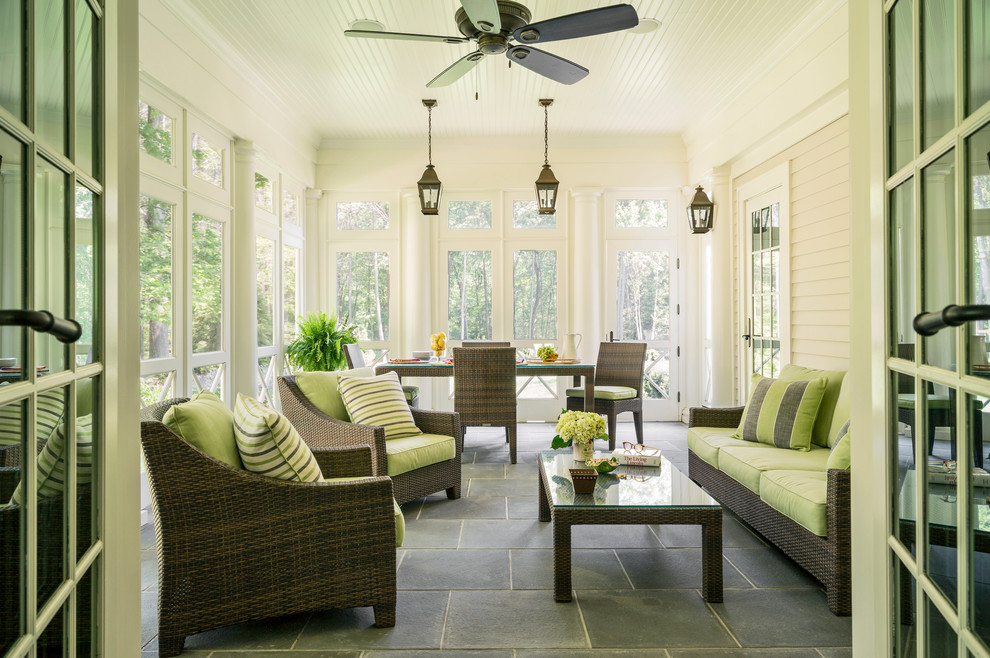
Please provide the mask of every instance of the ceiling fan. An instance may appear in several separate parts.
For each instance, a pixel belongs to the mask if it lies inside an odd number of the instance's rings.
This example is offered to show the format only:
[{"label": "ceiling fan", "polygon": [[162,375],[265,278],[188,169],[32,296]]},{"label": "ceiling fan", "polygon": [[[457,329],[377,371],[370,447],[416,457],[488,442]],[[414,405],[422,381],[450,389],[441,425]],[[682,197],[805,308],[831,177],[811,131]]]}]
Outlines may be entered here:
[{"label": "ceiling fan", "polygon": [[477,50],[459,59],[425,85],[430,88],[450,85],[474,68],[484,56],[504,54],[512,62],[560,83],[572,84],[588,76],[589,70],[575,63],[542,50],[534,48],[532,44],[591,36],[637,27],[639,20],[635,10],[629,3],[607,6],[531,23],[531,13],[526,6],[511,0],[460,0],[462,7],[456,11],[454,19],[462,36],[442,36],[366,30],[345,30],[345,36],[352,37],[436,42],[454,44],[473,42],[477,43]]}]

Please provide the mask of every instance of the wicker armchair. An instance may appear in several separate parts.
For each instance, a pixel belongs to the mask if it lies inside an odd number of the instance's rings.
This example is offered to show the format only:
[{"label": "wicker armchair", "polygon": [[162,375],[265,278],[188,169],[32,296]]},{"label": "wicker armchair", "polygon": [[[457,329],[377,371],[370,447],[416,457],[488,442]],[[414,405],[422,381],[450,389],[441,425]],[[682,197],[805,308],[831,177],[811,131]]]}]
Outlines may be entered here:
[{"label": "wicker armchair", "polygon": [[510,451],[510,463],[516,464],[517,409],[515,348],[510,347],[468,347],[453,349],[454,391],[454,405],[464,427],[475,426],[504,427]]},{"label": "wicker armchair", "polygon": [[[366,364],[362,351],[357,343],[343,344],[345,358],[349,369],[364,368]],[[408,403],[412,407],[418,407],[420,390],[418,386],[412,385],[402,385],[402,389]]]},{"label": "wicker armchair", "polygon": [[[643,444],[642,392],[646,344],[635,342],[602,342],[599,349],[595,372],[595,382],[596,392],[594,412],[606,415],[608,422],[609,449],[614,451],[616,443],[618,414],[632,411],[637,442]],[[600,398],[599,394],[603,386],[621,386],[635,389],[637,393],[634,398],[616,400]],[[566,406],[568,410],[580,411],[584,410],[584,389],[571,389],[575,392],[568,391]]]},{"label": "wicker armchair", "polygon": [[[184,400],[175,398],[142,411],[141,436],[154,512],[159,571],[159,652],[162,657],[179,655],[187,635],[239,623],[302,612],[373,605],[376,627],[394,626],[396,594],[395,523],[391,483],[386,476],[346,482],[303,483],[280,480],[236,469],[210,457],[172,432],[160,421],[168,407]],[[315,448],[314,455],[325,477],[370,476],[373,471],[370,448],[360,446],[348,448]],[[303,437],[308,428],[298,428]]]},{"label": "wicker armchair", "polygon": [[493,347],[510,347],[511,343],[508,341],[463,341],[461,347],[468,348]]},{"label": "wicker armchair", "polygon": [[[384,475],[388,472],[384,428],[354,424],[331,417],[314,406],[298,387],[294,376],[279,376],[278,384],[283,413],[297,429],[310,448],[369,446],[371,450],[373,474]],[[411,407],[415,425],[425,433],[453,436],[455,443],[455,458],[397,475],[391,477],[395,499],[400,505],[444,489],[449,499],[458,499],[461,495],[461,455],[463,446],[460,422],[456,413],[429,411]]]}]

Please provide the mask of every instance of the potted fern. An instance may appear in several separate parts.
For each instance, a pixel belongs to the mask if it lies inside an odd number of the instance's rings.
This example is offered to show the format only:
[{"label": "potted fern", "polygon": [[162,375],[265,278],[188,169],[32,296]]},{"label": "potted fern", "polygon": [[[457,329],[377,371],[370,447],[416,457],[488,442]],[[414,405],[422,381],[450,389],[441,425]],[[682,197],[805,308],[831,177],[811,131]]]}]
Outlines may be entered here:
[{"label": "potted fern", "polygon": [[310,313],[299,321],[295,339],[286,346],[285,351],[290,363],[293,367],[307,371],[329,371],[345,369],[346,363],[343,348],[343,344],[358,343],[355,332],[356,326],[347,324],[347,319],[339,320],[335,313],[328,316],[326,312]]}]

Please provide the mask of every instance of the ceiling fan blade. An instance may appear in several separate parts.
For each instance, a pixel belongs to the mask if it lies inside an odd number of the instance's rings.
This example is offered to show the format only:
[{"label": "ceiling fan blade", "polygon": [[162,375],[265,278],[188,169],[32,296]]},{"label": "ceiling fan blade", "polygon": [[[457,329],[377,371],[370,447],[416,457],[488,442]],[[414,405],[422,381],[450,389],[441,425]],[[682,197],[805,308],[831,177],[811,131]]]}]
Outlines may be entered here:
[{"label": "ceiling fan blade", "polygon": [[630,4],[618,4],[557,17],[524,26],[515,30],[512,37],[517,41],[525,44],[540,43],[597,35],[632,28],[639,24],[639,20],[635,9]]},{"label": "ceiling fan blade", "polygon": [[498,34],[501,29],[501,23],[497,0],[460,0],[463,8],[467,16],[476,27],[485,33]]},{"label": "ceiling fan blade", "polygon": [[550,53],[533,48],[529,46],[519,45],[510,48],[505,55],[513,62],[523,67],[563,84],[573,84],[581,80],[589,74],[589,70],[575,63]]},{"label": "ceiling fan blade", "polygon": [[478,62],[485,57],[484,53],[477,51],[465,56],[455,62],[429,82],[426,86],[429,88],[448,86],[475,68]]},{"label": "ceiling fan blade", "polygon": [[359,30],[347,30],[343,33],[348,37],[380,39],[437,42],[456,44],[467,42],[469,39],[462,37],[456,37],[405,33]]}]

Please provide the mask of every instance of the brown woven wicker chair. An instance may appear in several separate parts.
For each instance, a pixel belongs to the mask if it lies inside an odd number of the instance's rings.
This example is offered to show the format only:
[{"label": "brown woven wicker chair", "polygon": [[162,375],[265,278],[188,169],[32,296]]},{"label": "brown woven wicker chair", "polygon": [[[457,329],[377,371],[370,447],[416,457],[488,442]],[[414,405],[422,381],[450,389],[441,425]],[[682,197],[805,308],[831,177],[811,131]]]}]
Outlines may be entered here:
[{"label": "brown woven wicker chair", "polygon": [[492,347],[508,347],[512,345],[509,341],[463,341],[461,347],[469,348]]},{"label": "brown woven wicker chair", "polygon": [[504,427],[509,445],[511,463],[516,464],[516,413],[517,409],[515,348],[510,347],[472,347],[453,349],[454,390],[454,405],[464,427],[475,426],[485,426]]},{"label": "brown woven wicker chair", "polygon": [[[364,368],[366,364],[362,351],[357,343],[343,345],[345,357],[349,369]],[[408,403],[411,407],[418,407],[420,388],[414,385],[407,385],[403,384],[402,389]]]},{"label": "brown woven wicker chair", "polygon": [[[174,399],[142,410],[141,437],[154,511],[159,571],[159,653],[164,657],[179,655],[186,636],[220,627],[294,613],[373,605],[376,626],[394,626],[396,594],[395,525],[391,480],[383,476],[356,481],[315,483],[290,482],[235,469],[205,454],[172,432],[160,421],[168,407],[184,400]],[[316,448],[313,453],[325,477],[372,476],[372,452],[366,445],[347,448]],[[298,428],[302,436],[312,428]]]},{"label": "brown woven wicker chair", "polygon": [[[294,376],[280,376],[278,380],[282,412],[297,429],[310,448],[371,446],[373,473],[377,475],[387,475],[387,457],[384,428],[354,424],[336,419],[322,412],[311,403],[297,386]],[[415,425],[425,433],[453,436],[455,443],[455,455],[453,459],[430,465],[392,477],[394,496],[399,505],[445,489],[448,499],[459,499],[461,494],[461,462],[462,444],[461,426],[457,413],[429,411],[411,407]]]},{"label": "brown woven wicker chair", "polygon": [[[632,411],[637,442],[643,444],[642,392],[646,344],[635,342],[601,342],[595,372],[596,395],[594,412],[606,415],[608,422],[609,448],[614,451],[616,443],[618,414]],[[605,399],[598,397],[603,386],[621,386],[635,389],[637,393],[635,398],[616,400]],[[584,410],[584,389],[569,390],[566,402],[566,409],[578,411]]]}]

